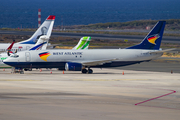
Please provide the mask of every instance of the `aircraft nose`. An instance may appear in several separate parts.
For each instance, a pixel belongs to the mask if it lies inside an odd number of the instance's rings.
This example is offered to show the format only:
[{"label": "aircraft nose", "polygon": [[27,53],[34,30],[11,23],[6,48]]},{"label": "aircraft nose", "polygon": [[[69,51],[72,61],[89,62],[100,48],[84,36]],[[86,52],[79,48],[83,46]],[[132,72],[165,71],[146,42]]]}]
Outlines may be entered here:
[{"label": "aircraft nose", "polygon": [[6,64],[7,62],[8,64],[8,60],[6,59],[1,61]]},{"label": "aircraft nose", "polygon": [[7,59],[3,60],[3,64],[4,63],[8,65],[10,65],[10,61],[7,57]]}]

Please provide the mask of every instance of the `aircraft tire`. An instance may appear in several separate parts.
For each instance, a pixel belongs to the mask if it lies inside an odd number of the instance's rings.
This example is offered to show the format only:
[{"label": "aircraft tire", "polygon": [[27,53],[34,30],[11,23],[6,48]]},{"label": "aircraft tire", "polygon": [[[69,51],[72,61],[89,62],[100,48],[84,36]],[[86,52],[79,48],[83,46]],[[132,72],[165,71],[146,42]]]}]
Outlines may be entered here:
[{"label": "aircraft tire", "polygon": [[88,74],[92,74],[93,72],[93,70],[92,69],[88,69]]},{"label": "aircraft tire", "polygon": [[88,72],[86,69],[82,69],[82,73],[85,74]]},{"label": "aircraft tire", "polygon": [[20,74],[24,74],[24,71],[20,71]]},{"label": "aircraft tire", "polygon": [[27,69],[30,71],[32,71],[32,68]]}]

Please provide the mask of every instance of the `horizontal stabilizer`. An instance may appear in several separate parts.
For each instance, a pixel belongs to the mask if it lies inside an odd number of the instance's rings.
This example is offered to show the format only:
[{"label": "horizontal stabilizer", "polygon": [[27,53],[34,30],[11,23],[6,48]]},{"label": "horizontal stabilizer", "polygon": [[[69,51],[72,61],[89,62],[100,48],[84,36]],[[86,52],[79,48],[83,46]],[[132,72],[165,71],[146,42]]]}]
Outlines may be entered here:
[{"label": "horizontal stabilizer", "polygon": [[175,48],[171,48],[173,49],[168,49],[157,51],[153,52],[149,52],[152,54],[161,53],[172,51],[177,49]]}]

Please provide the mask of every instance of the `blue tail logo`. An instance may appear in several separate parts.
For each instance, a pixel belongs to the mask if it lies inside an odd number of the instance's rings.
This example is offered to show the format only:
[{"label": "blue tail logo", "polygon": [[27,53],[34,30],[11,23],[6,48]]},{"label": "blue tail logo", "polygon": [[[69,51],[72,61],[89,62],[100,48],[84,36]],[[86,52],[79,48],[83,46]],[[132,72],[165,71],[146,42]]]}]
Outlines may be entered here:
[{"label": "blue tail logo", "polygon": [[160,47],[163,34],[166,22],[167,21],[159,21],[149,33],[140,44],[126,48],[127,49],[146,49],[155,50],[159,50]]},{"label": "blue tail logo", "polygon": [[147,39],[149,43],[156,45],[155,41],[156,43],[156,41],[160,36],[158,34],[154,34],[156,35],[149,36]]}]

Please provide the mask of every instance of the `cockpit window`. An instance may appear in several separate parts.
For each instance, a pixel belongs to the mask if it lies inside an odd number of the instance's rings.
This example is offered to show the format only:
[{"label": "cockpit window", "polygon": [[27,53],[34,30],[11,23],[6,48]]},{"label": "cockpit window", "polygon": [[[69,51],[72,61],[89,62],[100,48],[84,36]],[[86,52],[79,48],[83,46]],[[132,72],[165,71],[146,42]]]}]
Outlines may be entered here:
[{"label": "cockpit window", "polygon": [[12,54],[12,55],[9,56],[11,57],[13,57],[16,58],[20,56],[16,54]]}]

